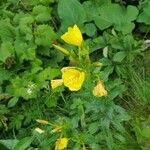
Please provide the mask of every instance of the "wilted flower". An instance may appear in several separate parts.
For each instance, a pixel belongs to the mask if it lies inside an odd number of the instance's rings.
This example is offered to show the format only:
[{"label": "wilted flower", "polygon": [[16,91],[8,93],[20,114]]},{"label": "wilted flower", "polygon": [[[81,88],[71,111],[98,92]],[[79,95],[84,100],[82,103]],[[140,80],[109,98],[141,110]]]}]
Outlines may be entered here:
[{"label": "wilted flower", "polygon": [[63,80],[61,79],[54,79],[56,80],[51,80],[51,85],[52,89],[54,89],[62,85],[63,84]]},{"label": "wilted flower", "polygon": [[57,140],[56,143],[55,150],[62,150],[66,148],[67,148],[68,142],[69,141],[68,138],[61,138]]},{"label": "wilted flower", "polygon": [[57,127],[55,128],[50,132],[55,133],[61,132],[61,127]]},{"label": "wilted flower", "polygon": [[102,81],[99,81],[97,85],[94,87],[93,91],[93,95],[98,97],[107,96],[107,91],[105,89],[104,85]]},{"label": "wilted flower", "polygon": [[77,91],[80,90],[85,79],[85,73],[83,72],[78,71],[80,70],[72,69],[68,69],[70,68],[66,69],[62,72],[62,77],[64,85],[69,88],[69,90],[73,91]]},{"label": "wilted flower", "polygon": [[45,131],[39,128],[35,128],[35,131],[39,133],[40,134],[44,133]]},{"label": "wilted flower", "polygon": [[72,26],[74,27],[69,27],[68,30],[68,32],[67,32],[60,37],[66,42],[66,43],[77,46],[81,47],[82,41],[83,43],[83,38],[80,30],[77,25]]},{"label": "wilted flower", "polygon": [[38,122],[38,123],[46,125],[50,123],[46,120],[37,119],[36,122]]}]

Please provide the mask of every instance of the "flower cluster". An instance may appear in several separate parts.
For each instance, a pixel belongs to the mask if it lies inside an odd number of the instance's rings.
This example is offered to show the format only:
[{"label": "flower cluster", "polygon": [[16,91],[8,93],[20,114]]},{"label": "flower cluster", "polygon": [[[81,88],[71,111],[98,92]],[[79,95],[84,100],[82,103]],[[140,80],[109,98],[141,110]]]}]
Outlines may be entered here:
[{"label": "flower cluster", "polygon": [[[70,91],[76,91],[80,90],[82,86],[85,79],[85,72],[81,71],[80,71],[74,67],[66,67],[61,70],[62,72],[62,79],[59,79],[51,80],[51,85],[52,89],[54,89],[64,84],[64,86],[68,87]],[[88,51],[86,51],[86,49],[83,44],[84,43],[81,31],[80,30],[77,25],[72,26],[74,27],[69,27],[67,32],[62,35],[61,38],[63,40],[67,43],[72,45],[80,47],[79,48],[79,55],[78,57],[80,58],[85,55],[88,55],[87,57],[85,56],[85,58],[89,58],[89,55]],[[94,87],[93,91],[93,95],[98,97],[107,96],[107,90],[106,90],[103,82],[99,80],[96,86]],[[66,55],[67,55],[71,54],[65,49],[57,45],[54,45],[55,48],[62,52]],[[97,66],[97,63],[93,63],[93,64]],[[75,60],[73,61],[76,61],[76,57]]]}]

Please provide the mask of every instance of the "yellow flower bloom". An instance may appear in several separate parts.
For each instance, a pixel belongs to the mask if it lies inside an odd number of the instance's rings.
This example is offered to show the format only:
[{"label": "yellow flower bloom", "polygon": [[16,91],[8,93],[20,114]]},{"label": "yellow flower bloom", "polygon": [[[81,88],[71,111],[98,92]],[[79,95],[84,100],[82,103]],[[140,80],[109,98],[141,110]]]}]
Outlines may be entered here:
[{"label": "yellow flower bloom", "polygon": [[80,90],[85,79],[85,74],[84,72],[80,72],[80,71],[75,69],[71,69],[67,68],[69,69],[64,70],[62,74],[62,78],[65,86],[69,88],[69,90],[73,91],[77,91]]},{"label": "yellow flower bloom", "polygon": [[61,79],[54,79],[56,80],[51,80],[51,85],[52,89],[58,88],[57,87],[62,85],[63,84],[63,80]]},{"label": "yellow flower bloom", "polygon": [[66,43],[77,46],[81,47],[81,46],[83,39],[82,34],[80,30],[77,25],[74,25],[71,29],[71,27],[68,28],[68,32],[67,32],[61,36],[61,40],[62,38]]},{"label": "yellow flower bloom", "polygon": [[107,91],[105,89],[104,85],[102,81],[99,81],[97,85],[94,87],[93,91],[93,95],[98,97],[107,96]]},{"label": "yellow flower bloom", "polygon": [[56,143],[55,150],[62,150],[66,148],[67,148],[68,142],[69,141],[68,138],[61,138],[57,140]]}]

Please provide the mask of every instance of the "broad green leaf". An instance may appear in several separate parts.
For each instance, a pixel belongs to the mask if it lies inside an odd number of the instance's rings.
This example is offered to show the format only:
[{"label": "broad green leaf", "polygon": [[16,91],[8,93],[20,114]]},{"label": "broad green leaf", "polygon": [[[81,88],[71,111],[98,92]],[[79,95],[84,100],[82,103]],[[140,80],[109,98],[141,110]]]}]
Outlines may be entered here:
[{"label": "broad green leaf", "polygon": [[99,15],[99,10],[102,5],[106,4],[107,5],[111,3],[111,0],[98,0],[94,1],[96,0],[93,0],[89,1],[84,1],[84,3],[82,4],[86,14],[86,18],[88,22],[93,21],[93,17],[94,18]]},{"label": "broad green leaf", "polygon": [[118,52],[113,56],[113,61],[117,62],[121,62],[126,56],[126,52],[122,51]]},{"label": "broad green leaf", "polygon": [[92,19],[99,15],[99,9],[98,5],[97,5],[91,1],[87,1],[83,3],[83,7],[85,11],[86,15],[87,22],[88,20],[89,22],[94,20]]},{"label": "broad green leaf", "polygon": [[148,5],[148,6],[144,8],[142,13],[138,16],[137,22],[144,23],[147,25],[150,25],[150,5]]},{"label": "broad green leaf", "polygon": [[[14,147],[18,142],[18,140],[14,139],[10,139],[6,140],[0,140],[0,148],[2,148],[1,145],[5,146],[6,150],[12,150]],[[5,150],[4,148],[3,150]]]},{"label": "broad green leaf", "polygon": [[29,147],[33,140],[33,137],[26,137],[24,138],[17,143],[13,150],[24,150]]},{"label": "broad green leaf", "polygon": [[61,28],[62,30],[66,30],[68,27],[73,25],[76,24],[80,27],[82,27],[84,22],[86,21],[86,17],[85,12],[83,7],[79,2],[78,0],[59,0],[58,7],[58,14],[62,23],[61,24]]},{"label": "broad green leaf", "polygon": [[49,46],[56,40],[57,36],[55,32],[53,31],[52,27],[51,27],[47,25],[39,25],[36,30],[35,35],[35,42],[37,45],[48,46]]},{"label": "broad green leaf", "polygon": [[119,31],[122,31],[124,34],[129,33],[133,30],[135,25],[134,25],[133,21],[137,18],[138,12],[137,8],[133,6],[128,6],[127,9],[124,8],[117,4],[108,4],[110,5],[105,5],[101,6],[99,12],[99,16],[96,16],[94,19],[96,25],[102,30],[103,30],[111,26],[114,26],[114,30],[115,29]]}]

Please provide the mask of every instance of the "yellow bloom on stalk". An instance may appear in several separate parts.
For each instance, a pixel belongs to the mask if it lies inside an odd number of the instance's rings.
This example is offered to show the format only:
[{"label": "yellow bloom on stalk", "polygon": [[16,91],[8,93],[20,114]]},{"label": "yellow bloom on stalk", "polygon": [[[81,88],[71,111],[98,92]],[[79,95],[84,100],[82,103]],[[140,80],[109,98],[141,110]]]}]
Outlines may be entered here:
[{"label": "yellow bloom on stalk", "polygon": [[66,69],[62,72],[62,77],[64,85],[69,88],[70,91],[76,91],[80,90],[85,79],[85,73],[83,72],[78,71],[80,70],[72,69],[68,69],[70,68]]},{"label": "yellow bloom on stalk", "polygon": [[56,80],[51,80],[51,85],[52,89],[54,89],[62,85],[63,84],[63,80],[61,79],[54,79]]},{"label": "yellow bloom on stalk", "polygon": [[62,150],[66,148],[67,148],[68,142],[69,141],[68,138],[61,138],[57,140],[56,143],[55,150]]},{"label": "yellow bloom on stalk", "polygon": [[69,27],[68,30],[68,32],[67,32],[61,36],[61,40],[62,38],[66,43],[77,46],[81,47],[81,45],[83,41],[82,33],[81,32],[77,25],[72,26],[74,27]]},{"label": "yellow bloom on stalk", "polygon": [[93,91],[93,95],[98,97],[107,96],[107,89],[106,91],[104,85],[102,81],[99,81],[97,85],[94,87]]}]

